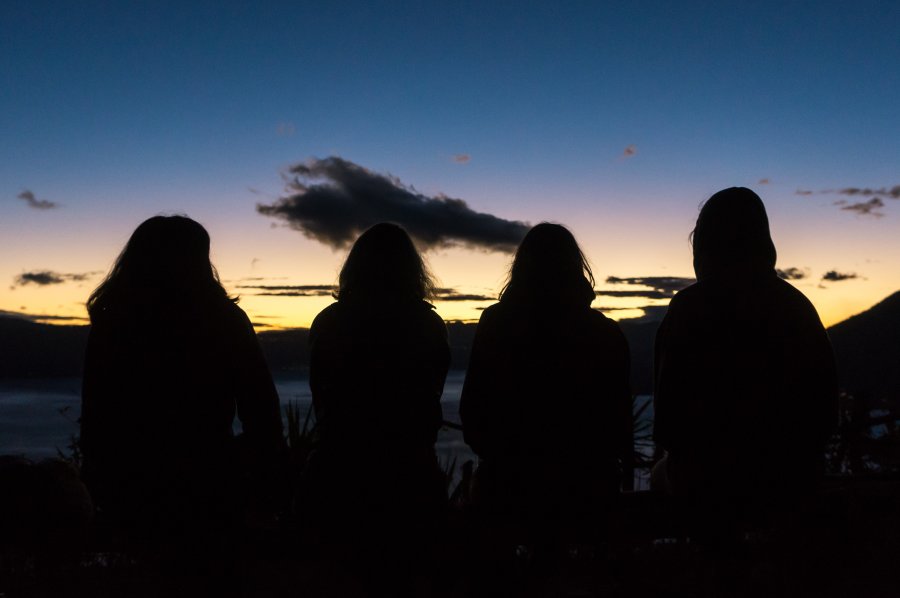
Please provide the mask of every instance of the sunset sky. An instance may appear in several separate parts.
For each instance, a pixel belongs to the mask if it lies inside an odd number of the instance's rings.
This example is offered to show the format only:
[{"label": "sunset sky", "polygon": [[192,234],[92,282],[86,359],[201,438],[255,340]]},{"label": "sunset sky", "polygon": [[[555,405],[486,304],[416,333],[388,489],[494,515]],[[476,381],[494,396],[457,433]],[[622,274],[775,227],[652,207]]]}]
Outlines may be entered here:
[{"label": "sunset sky", "polygon": [[[795,272],[794,284],[810,298],[830,326],[900,289],[900,2],[483,2],[111,3],[3,2],[0,19],[0,309],[48,322],[47,316],[85,317],[84,303],[139,222],[158,213],[184,213],[201,222],[212,234],[212,257],[225,284],[257,324],[304,327],[331,299],[317,287],[334,283],[347,249],[343,238],[369,219],[394,219],[418,229],[430,266],[447,292],[435,305],[445,319],[476,319],[486,301],[459,300],[461,295],[496,296],[511,257],[506,239],[528,223],[558,221],[572,229],[593,265],[600,293],[594,305],[616,318],[639,316],[641,306],[666,304],[676,278],[692,278],[689,236],[701,202],[722,187],[751,186],[767,204],[781,269]],[[289,168],[307,168],[306,188],[290,187]]]}]

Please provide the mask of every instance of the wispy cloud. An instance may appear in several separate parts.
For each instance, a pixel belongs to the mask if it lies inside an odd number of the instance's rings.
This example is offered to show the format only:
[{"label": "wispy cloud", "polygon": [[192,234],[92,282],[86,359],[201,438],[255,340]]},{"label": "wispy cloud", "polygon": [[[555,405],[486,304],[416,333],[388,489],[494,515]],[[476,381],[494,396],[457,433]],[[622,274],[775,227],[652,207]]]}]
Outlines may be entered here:
[{"label": "wispy cloud", "polygon": [[55,209],[59,207],[59,204],[46,199],[38,199],[32,191],[26,189],[17,195],[17,198],[23,200],[31,209],[44,210]]},{"label": "wispy cloud", "polygon": [[841,206],[840,209],[846,211],[850,211],[862,216],[870,216],[878,218],[883,217],[884,213],[881,211],[885,205],[883,201],[878,197],[874,197],[864,202],[849,203],[843,202],[835,204]]},{"label": "wispy cloud", "polygon": [[324,297],[331,296],[336,289],[334,285],[328,285],[323,284],[319,285],[237,285],[236,289],[257,291],[249,295],[256,296],[302,297]]},{"label": "wispy cloud", "polygon": [[776,269],[776,272],[779,277],[785,280],[800,280],[805,279],[808,275],[806,270],[795,267],[790,267],[783,269]]},{"label": "wispy cloud", "polygon": [[837,282],[855,279],[859,278],[858,274],[850,272],[841,272],[834,270],[830,270],[823,275],[821,280],[828,282]]},{"label": "wispy cloud", "polygon": [[601,296],[620,297],[636,297],[650,299],[671,299],[676,292],[694,283],[696,279],[683,277],[650,276],[640,277],[624,277],[609,276],[606,280],[606,284],[648,287],[650,290],[637,289],[617,290],[603,290],[598,292]]},{"label": "wispy cloud", "polygon": [[879,188],[863,188],[849,187],[837,190],[837,193],[842,195],[870,197],[875,196],[885,196],[894,199],[900,199],[900,185],[896,185],[890,188],[883,187]]},{"label": "wispy cloud", "polygon": [[14,278],[14,286],[36,285],[37,286],[48,286],[60,284],[68,282],[81,282],[90,279],[102,273],[98,271],[82,273],[60,273],[47,270],[42,271],[33,271],[20,274]]},{"label": "wispy cloud", "polygon": [[377,223],[387,221],[402,225],[425,249],[454,246],[463,246],[501,252],[513,252],[529,228],[529,224],[474,211],[464,200],[441,195],[429,196],[421,193],[392,176],[376,173],[340,157],[333,156],[325,159],[315,159],[289,168],[288,195],[270,204],[257,204],[257,211],[261,214],[282,220],[308,237],[335,248],[346,248],[365,230]]},{"label": "wispy cloud", "polygon": [[71,316],[40,314],[30,314],[30,313],[0,310],[0,317],[4,317],[15,318],[37,323],[56,322],[79,323],[85,322],[89,319],[84,316]]},{"label": "wispy cloud", "polygon": [[296,132],[296,128],[293,122],[286,121],[278,123],[276,130],[278,137],[289,137],[293,136]]},{"label": "wispy cloud", "polygon": [[810,196],[815,194],[832,195],[838,195],[855,198],[870,198],[866,201],[850,201],[846,199],[838,199],[832,203],[843,211],[853,212],[859,215],[879,218],[885,215],[882,209],[886,206],[882,198],[900,199],[900,185],[895,185],[891,187],[846,187],[838,189],[827,189],[816,192],[808,189],[796,189],[795,194],[803,196]]},{"label": "wispy cloud", "polygon": [[495,301],[497,300],[496,296],[487,295],[481,294],[463,293],[451,288],[437,288],[436,293],[435,300],[448,302],[457,301],[467,301],[482,302]]},{"label": "wispy cloud", "polygon": [[471,160],[471,155],[463,153],[461,154],[457,154],[453,155],[452,159],[455,163],[462,164],[468,164]]}]

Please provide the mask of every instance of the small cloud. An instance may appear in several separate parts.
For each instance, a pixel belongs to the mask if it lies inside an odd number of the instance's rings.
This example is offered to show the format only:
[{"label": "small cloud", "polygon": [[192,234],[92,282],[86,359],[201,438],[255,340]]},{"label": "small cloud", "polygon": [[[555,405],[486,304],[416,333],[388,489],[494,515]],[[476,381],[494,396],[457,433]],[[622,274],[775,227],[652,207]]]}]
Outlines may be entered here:
[{"label": "small cloud", "polygon": [[481,302],[496,301],[496,297],[494,296],[479,294],[461,293],[451,288],[437,288],[436,293],[435,300],[447,302],[454,301],[470,301]]},{"label": "small cloud", "polygon": [[59,207],[59,204],[45,199],[38,199],[32,191],[26,189],[17,195],[17,198],[25,201],[28,206],[33,209],[42,210],[55,209]]},{"label": "small cloud", "polygon": [[882,187],[877,189],[873,188],[862,188],[850,187],[841,189],[836,192],[839,194],[850,196],[861,196],[865,197],[880,196],[885,196],[890,197],[893,199],[900,199],[900,185],[896,185],[890,188]]},{"label": "small cloud", "polygon": [[771,180],[768,178],[760,178],[758,182],[759,185],[767,185],[771,184]]},{"label": "small cloud", "polygon": [[647,287],[651,290],[609,290],[597,291],[601,296],[622,297],[637,297],[649,299],[671,299],[676,292],[694,283],[696,279],[683,277],[652,276],[640,277],[623,277],[609,276],[606,280],[606,284],[621,285],[629,285]]},{"label": "small cloud", "polygon": [[670,299],[675,295],[672,293],[656,290],[603,290],[597,292],[598,295],[607,297],[630,298],[656,299],[660,300],[665,299]]},{"label": "small cloud", "polygon": [[859,278],[858,274],[854,273],[845,273],[833,270],[832,270],[825,273],[822,277],[822,281],[832,282],[836,282],[855,279]]},{"label": "small cloud", "polygon": [[471,156],[468,154],[462,153],[464,154],[453,154],[452,159],[455,163],[462,164],[468,164],[471,160]]},{"label": "small cloud", "polygon": [[[12,311],[0,310],[0,317],[4,317],[15,318],[37,323],[64,322],[71,324],[85,322],[89,319],[82,316],[67,316],[43,314],[32,314]],[[23,305],[22,309],[25,309]]]},{"label": "small cloud", "polygon": [[779,277],[785,280],[799,280],[803,279],[807,277],[807,273],[805,270],[795,267],[790,267],[783,269],[776,269],[776,272]]},{"label": "small cloud", "polygon": [[336,249],[343,249],[352,244],[361,232],[380,222],[393,222],[403,227],[425,249],[461,246],[499,252],[513,252],[530,227],[528,223],[504,219],[487,213],[476,212],[463,200],[442,195],[428,196],[390,175],[376,173],[340,157],[334,156],[324,159],[313,159],[289,168],[288,194],[271,204],[257,204],[258,213],[281,220],[308,237]]},{"label": "small cloud", "polygon": [[290,137],[295,134],[296,130],[294,123],[285,121],[278,123],[276,130],[278,137]]},{"label": "small cloud", "polygon": [[878,218],[884,216],[884,213],[880,211],[885,205],[883,201],[878,197],[874,197],[869,200],[864,202],[860,202],[844,205],[839,209],[846,211],[851,211],[862,216],[872,216]]},{"label": "small cloud", "polygon": [[100,272],[72,273],[61,273],[47,270],[41,271],[25,272],[15,277],[14,282],[14,286],[23,286],[33,284],[39,286],[47,286],[61,284],[67,282],[82,282],[102,273]]},{"label": "small cloud", "polygon": [[[831,204],[845,211],[854,212],[858,215],[872,216],[878,218],[885,216],[881,210],[886,206],[881,198],[900,199],[900,185],[895,185],[891,187],[846,187],[838,189],[826,189],[817,192],[821,194],[838,194],[846,197],[871,198],[866,201],[851,202],[846,199],[838,199]],[[811,190],[798,190],[794,193],[806,196],[814,194]]]},{"label": "small cloud", "polygon": [[336,289],[334,285],[238,285],[236,289],[258,291],[249,295],[253,296],[303,297],[331,297]]},{"label": "small cloud", "polygon": [[637,154],[637,148],[634,144],[630,144],[624,148],[623,152],[620,157],[622,159],[627,159],[632,157]]}]

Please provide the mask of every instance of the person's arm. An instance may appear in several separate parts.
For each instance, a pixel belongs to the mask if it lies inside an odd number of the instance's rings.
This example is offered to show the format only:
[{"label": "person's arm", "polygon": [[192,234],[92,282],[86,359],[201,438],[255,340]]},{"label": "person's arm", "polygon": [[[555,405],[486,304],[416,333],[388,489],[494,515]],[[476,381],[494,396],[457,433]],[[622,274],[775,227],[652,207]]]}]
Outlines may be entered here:
[{"label": "person's arm", "polygon": [[669,310],[657,330],[654,351],[654,392],[653,401],[654,415],[653,434],[654,442],[658,449],[670,450],[676,442],[675,437],[677,433],[677,397],[679,382],[676,378],[679,376],[677,364],[673,363],[675,359],[671,345],[671,331],[673,316],[671,304]]},{"label": "person's arm", "polygon": [[263,454],[279,453],[284,448],[284,441],[279,398],[269,369],[252,325],[246,315],[241,311],[237,361],[234,365],[235,390],[237,413],[242,425],[244,437],[250,445]]},{"label": "person's arm", "polygon": [[613,381],[612,396],[614,403],[616,420],[614,426],[616,437],[615,443],[617,455],[622,467],[622,489],[627,491],[634,490],[634,442],[633,399],[630,382],[630,370],[631,366],[630,351],[627,341],[620,328],[616,325],[616,336],[615,349],[616,365],[613,371],[616,377]]},{"label": "person's arm", "polygon": [[490,313],[486,310],[479,321],[473,341],[468,366],[460,400],[460,417],[464,430],[464,440],[479,457],[486,457],[489,450],[488,446],[491,436],[489,411],[491,398],[494,391],[494,371],[497,365],[493,357],[493,324]]}]

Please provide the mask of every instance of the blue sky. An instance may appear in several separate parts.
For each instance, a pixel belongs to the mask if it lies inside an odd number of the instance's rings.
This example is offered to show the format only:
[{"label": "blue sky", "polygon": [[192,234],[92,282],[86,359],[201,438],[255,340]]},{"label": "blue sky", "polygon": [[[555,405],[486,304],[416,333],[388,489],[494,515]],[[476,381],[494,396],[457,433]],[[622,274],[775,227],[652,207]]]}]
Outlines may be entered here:
[{"label": "blue sky", "polygon": [[[0,281],[33,269],[104,271],[137,222],[160,211],[185,211],[210,227],[223,276],[244,277],[253,257],[272,275],[310,284],[331,281],[343,255],[286,230],[275,230],[253,207],[282,193],[281,173],[288,165],[314,157],[341,156],[374,171],[391,173],[429,196],[440,193],[464,199],[476,210],[532,222],[550,218],[570,225],[604,273],[626,277],[670,272],[690,276],[686,237],[700,201],[723,186],[750,185],[765,199],[792,263],[809,266],[812,279],[828,269],[860,270],[858,280],[808,292],[820,310],[847,316],[899,287],[898,202],[887,199],[883,219],[838,210],[831,195],[796,196],[795,191],[900,185],[900,120],[896,106],[900,90],[900,4],[895,2],[477,3],[170,3],[70,3],[16,2],[0,7],[0,246],[4,253]],[[454,287],[494,287],[509,257],[452,250],[432,257],[437,274]],[[0,291],[0,309],[30,309],[70,311],[89,286]],[[24,190],[61,205],[57,210],[31,210],[16,197]]]}]

